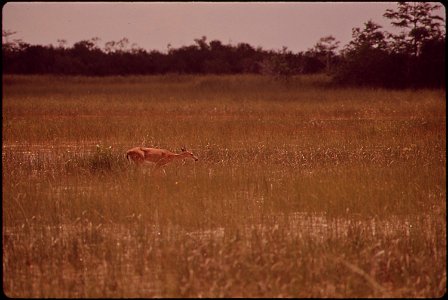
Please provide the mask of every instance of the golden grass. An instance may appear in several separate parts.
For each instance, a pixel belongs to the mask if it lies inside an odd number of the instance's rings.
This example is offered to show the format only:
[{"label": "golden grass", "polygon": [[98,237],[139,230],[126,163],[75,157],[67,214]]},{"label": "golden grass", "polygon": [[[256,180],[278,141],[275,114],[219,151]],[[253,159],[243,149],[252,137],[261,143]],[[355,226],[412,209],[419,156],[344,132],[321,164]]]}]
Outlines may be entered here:
[{"label": "golden grass", "polygon": [[[4,76],[2,169],[3,189],[3,283],[5,294],[14,297],[438,297],[446,293],[446,103],[444,90],[395,90],[335,88],[328,85],[324,77],[297,77],[286,83],[259,76],[170,76],[88,78],[82,77]],[[201,158],[198,162],[188,161],[167,166],[166,175],[155,175],[130,165],[123,156],[126,150],[138,145],[160,147],[175,151],[184,145]]]}]

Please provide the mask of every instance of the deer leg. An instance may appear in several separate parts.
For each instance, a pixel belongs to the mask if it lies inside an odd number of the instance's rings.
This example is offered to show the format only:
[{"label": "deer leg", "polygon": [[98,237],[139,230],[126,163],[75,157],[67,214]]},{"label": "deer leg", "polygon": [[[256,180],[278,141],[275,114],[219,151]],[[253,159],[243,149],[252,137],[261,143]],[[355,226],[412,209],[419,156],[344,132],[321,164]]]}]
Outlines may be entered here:
[{"label": "deer leg", "polygon": [[[170,161],[165,159],[159,159],[161,160],[157,161],[153,169],[154,172],[159,171],[162,166],[166,165],[166,164]],[[164,169],[162,168],[163,173],[166,175],[166,173]]]}]

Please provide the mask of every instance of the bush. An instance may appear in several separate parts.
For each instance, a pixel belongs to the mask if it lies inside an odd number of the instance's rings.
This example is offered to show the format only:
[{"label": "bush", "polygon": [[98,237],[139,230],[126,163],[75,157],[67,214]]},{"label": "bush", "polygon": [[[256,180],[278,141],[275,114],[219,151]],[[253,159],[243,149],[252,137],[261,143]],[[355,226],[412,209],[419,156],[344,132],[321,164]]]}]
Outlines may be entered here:
[{"label": "bush", "polygon": [[121,152],[116,153],[112,150],[112,146],[106,147],[100,145],[96,145],[96,148],[94,152],[89,154],[76,154],[69,159],[65,161],[65,170],[68,172],[89,172],[96,173],[101,172],[101,173],[114,171],[118,170],[122,170],[126,165],[126,161],[123,156]]},{"label": "bush", "polygon": [[404,87],[409,80],[409,74],[406,73],[408,63],[403,55],[397,54],[389,54],[385,51],[366,47],[348,54],[335,73],[334,81],[338,84],[347,84],[365,86],[372,86],[394,88]]},{"label": "bush", "polygon": [[112,147],[110,146],[107,148],[103,147],[99,145],[96,145],[96,151],[89,161],[89,165],[90,169],[94,171],[98,171],[111,170],[112,168],[113,162]]}]

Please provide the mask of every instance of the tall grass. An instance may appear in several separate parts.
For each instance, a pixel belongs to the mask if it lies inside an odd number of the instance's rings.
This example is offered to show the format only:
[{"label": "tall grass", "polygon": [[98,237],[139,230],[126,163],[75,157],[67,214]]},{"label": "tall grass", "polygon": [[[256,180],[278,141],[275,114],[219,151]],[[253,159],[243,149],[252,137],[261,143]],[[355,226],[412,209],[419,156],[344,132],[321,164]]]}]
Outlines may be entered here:
[{"label": "tall grass", "polygon": [[[3,186],[3,249],[4,291],[11,297],[279,297],[437,297],[446,292],[446,137],[445,90],[423,90],[340,89],[331,87],[320,77],[297,77],[287,83],[257,76],[171,76],[87,78],[83,77],[4,76],[2,172]],[[162,147],[174,151],[184,144],[200,158],[199,162],[187,161],[167,165],[164,174],[153,174],[150,168],[135,168],[124,156],[125,150],[138,145]]]}]

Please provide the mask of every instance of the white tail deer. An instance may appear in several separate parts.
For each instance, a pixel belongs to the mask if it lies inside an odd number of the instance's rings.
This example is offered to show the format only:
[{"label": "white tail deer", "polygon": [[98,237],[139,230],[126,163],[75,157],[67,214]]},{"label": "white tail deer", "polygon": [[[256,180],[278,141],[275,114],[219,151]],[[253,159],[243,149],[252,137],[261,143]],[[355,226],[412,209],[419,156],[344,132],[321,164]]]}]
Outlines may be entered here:
[{"label": "white tail deer", "polygon": [[191,158],[197,161],[198,157],[193,154],[192,152],[188,151],[183,146],[181,149],[182,153],[178,154],[172,152],[164,149],[151,148],[141,147],[136,147],[131,149],[126,152],[126,156],[129,161],[132,161],[139,165],[143,164],[145,162],[150,162],[155,163],[155,169],[156,169],[173,161],[173,160],[180,159]]}]

